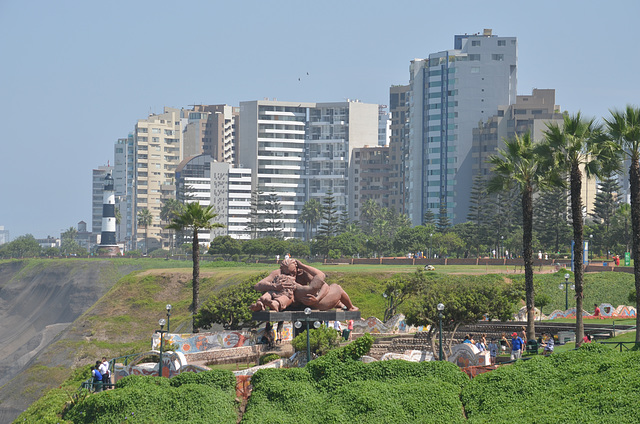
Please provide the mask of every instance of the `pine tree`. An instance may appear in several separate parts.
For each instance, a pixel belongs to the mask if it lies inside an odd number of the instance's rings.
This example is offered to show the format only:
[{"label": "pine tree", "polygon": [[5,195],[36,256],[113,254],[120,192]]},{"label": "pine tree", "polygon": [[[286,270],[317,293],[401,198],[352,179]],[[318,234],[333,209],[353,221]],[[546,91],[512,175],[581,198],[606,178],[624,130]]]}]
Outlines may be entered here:
[{"label": "pine tree", "polygon": [[251,232],[251,238],[254,239],[260,237],[262,230],[266,228],[266,224],[264,221],[264,202],[263,198],[264,194],[262,190],[259,188],[251,193],[250,220],[247,225],[246,230]]},{"label": "pine tree", "polygon": [[602,246],[607,253],[614,242],[611,237],[611,228],[612,220],[619,206],[617,195],[621,188],[616,178],[611,175],[599,183],[598,191],[595,198],[594,207],[594,211],[592,215],[595,219],[598,229],[599,236]]},{"label": "pine tree", "polygon": [[280,239],[283,237],[283,216],[281,204],[278,196],[274,193],[270,193],[267,198],[264,204],[264,214],[267,233],[267,237],[272,237]]},{"label": "pine tree", "polygon": [[437,231],[441,233],[446,233],[447,229],[451,226],[451,223],[447,214],[447,211],[443,204],[440,209],[438,217],[438,220],[436,224]]},{"label": "pine tree", "polygon": [[564,188],[555,188],[547,190],[540,191],[540,196],[534,201],[536,213],[534,217],[534,228],[538,235],[539,240],[545,250],[550,250],[554,252],[560,251],[562,246],[568,246],[571,239],[571,229],[568,218],[568,191]]},{"label": "pine tree", "polygon": [[323,200],[322,215],[322,221],[318,233],[318,239],[320,240],[321,252],[327,257],[330,249],[331,239],[335,236],[339,221],[339,218],[337,214],[337,208],[334,195],[332,190],[329,190]]},{"label": "pine tree", "polygon": [[424,213],[423,220],[423,225],[430,225],[435,226],[436,224],[436,220],[435,215],[430,209],[426,209],[428,210]]}]

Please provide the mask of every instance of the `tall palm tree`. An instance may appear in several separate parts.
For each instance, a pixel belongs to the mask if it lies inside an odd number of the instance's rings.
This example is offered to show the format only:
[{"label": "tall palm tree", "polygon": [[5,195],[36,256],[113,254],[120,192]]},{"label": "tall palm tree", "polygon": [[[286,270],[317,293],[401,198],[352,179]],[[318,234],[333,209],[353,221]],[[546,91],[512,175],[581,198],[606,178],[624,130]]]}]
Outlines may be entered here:
[{"label": "tall palm tree", "polygon": [[321,202],[314,198],[312,198],[306,202],[303,206],[301,214],[301,220],[306,223],[307,231],[307,241],[313,237],[313,233],[312,229],[320,220],[322,216],[322,206]]},{"label": "tall palm tree", "polygon": [[579,112],[574,115],[565,114],[562,125],[555,123],[548,124],[544,132],[545,142],[541,147],[541,157],[544,158],[550,172],[558,177],[562,175],[568,175],[570,188],[570,205],[572,220],[574,246],[573,250],[576,303],[576,343],[578,347],[582,342],[584,331],[582,311],[583,311],[583,205],[581,197],[583,168],[587,178],[602,176],[604,172],[612,167],[615,154],[615,145],[608,141],[600,125],[596,124],[595,119],[586,119]]},{"label": "tall palm tree", "polygon": [[534,144],[528,132],[521,137],[517,135],[512,139],[505,141],[505,149],[499,149],[499,155],[494,155],[489,158],[489,162],[493,165],[492,171],[494,174],[488,182],[488,192],[493,193],[510,190],[515,186],[520,192],[523,221],[523,229],[522,246],[525,271],[525,291],[527,315],[527,339],[535,340],[535,313],[533,275],[533,250],[532,246],[533,234],[533,194],[538,188],[546,183],[545,177],[540,166],[540,161],[536,153]]},{"label": "tall palm tree", "polygon": [[212,212],[213,206],[202,206],[197,202],[193,202],[187,204],[183,211],[178,213],[176,217],[172,219],[172,223],[167,228],[179,231],[188,229],[192,231],[192,250],[193,270],[192,293],[192,303],[190,308],[192,312],[193,331],[197,333],[197,328],[195,328],[195,315],[197,312],[199,300],[199,278],[200,274],[199,257],[199,249],[198,230],[205,229],[220,228],[225,226],[223,224],[210,222],[218,215]]},{"label": "tall palm tree", "polygon": [[[610,111],[611,117],[605,120],[608,132],[611,137],[616,143],[625,156],[630,159],[629,176],[631,204],[632,246],[632,251],[634,262],[634,270],[636,294],[636,310],[640,310],[640,108],[627,105],[624,111],[615,110]],[[636,326],[640,326],[640,314],[636,315]],[[636,342],[640,342],[640,330],[636,334]]]},{"label": "tall palm tree", "polygon": [[[163,205],[160,212],[160,219],[168,224],[170,223],[172,219],[176,217],[184,208],[184,204],[179,201],[175,199],[168,198],[163,200]],[[170,253],[173,254],[173,250],[174,246],[173,244],[174,238],[169,233],[170,241]]]},{"label": "tall palm tree", "polygon": [[152,224],[153,217],[148,209],[145,208],[138,211],[137,220],[137,225],[145,228],[145,254],[149,253],[148,252],[148,226]]}]

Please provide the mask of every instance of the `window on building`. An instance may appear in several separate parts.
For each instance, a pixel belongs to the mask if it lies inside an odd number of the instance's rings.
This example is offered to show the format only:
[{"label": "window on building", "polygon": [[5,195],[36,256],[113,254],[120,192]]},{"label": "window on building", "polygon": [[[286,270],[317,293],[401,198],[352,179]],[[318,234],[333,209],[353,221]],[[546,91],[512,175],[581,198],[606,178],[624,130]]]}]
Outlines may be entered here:
[{"label": "window on building", "polygon": [[469,54],[468,57],[469,57],[469,61],[480,61],[481,59],[481,55],[479,54]]},{"label": "window on building", "polygon": [[492,54],[492,60],[499,61],[504,61],[504,54]]},{"label": "window on building", "polygon": [[478,73],[480,72],[480,68],[478,67],[472,67],[471,69],[471,73],[473,74]]},{"label": "window on building", "polygon": [[479,40],[472,40],[471,44],[473,47],[477,47],[481,46],[481,41]]},{"label": "window on building", "polygon": [[497,43],[498,46],[506,46],[506,40],[498,40]]}]

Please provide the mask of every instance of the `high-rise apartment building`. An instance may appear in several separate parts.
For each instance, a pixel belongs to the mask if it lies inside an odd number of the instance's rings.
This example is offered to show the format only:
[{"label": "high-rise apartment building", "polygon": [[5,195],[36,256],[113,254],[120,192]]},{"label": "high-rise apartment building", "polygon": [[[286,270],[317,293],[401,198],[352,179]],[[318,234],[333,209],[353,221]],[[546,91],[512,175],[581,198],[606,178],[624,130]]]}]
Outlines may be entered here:
[{"label": "high-rise apartment building", "polygon": [[251,208],[251,170],[246,168],[235,168],[225,162],[216,162],[208,155],[203,154],[185,159],[178,167],[176,171],[177,185],[177,198],[186,203],[197,201],[203,206],[212,206],[212,211],[217,214],[214,221],[225,226],[221,228],[215,228],[210,231],[200,231],[198,236],[201,244],[207,245],[218,235],[228,235],[236,239],[250,239],[249,227]]},{"label": "high-rise apartment building", "polygon": [[387,109],[387,105],[378,105],[378,146],[389,146],[390,136],[391,114]]},{"label": "high-rise apartment building", "polygon": [[304,227],[298,216],[307,200],[314,198],[320,201],[330,192],[334,194],[338,211],[348,210],[348,190],[349,162],[353,148],[367,145],[376,146],[378,138],[378,105],[351,101],[331,103],[309,103],[262,100],[263,101],[242,102],[240,106],[240,134],[238,152],[238,163],[251,170],[254,189],[263,192],[265,196],[272,194],[278,196],[282,208],[285,237],[303,237]]},{"label": "high-rise apartment building", "polygon": [[136,166],[135,161],[135,145],[134,136],[131,132],[127,138],[122,138],[118,140],[114,147],[114,166],[113,173],[116,208],[116,214],[120,215],[119,222],[116,223],[116,242],[124,242],[125,250],[131,250],[135,249],[135,243],[133,242],[133,235],[136,224],[135,209],[134,207]]},{"label": "high-rise apartment building", "polygon": [[562,126],[563,116],[558,105],[555,105],[555,89],[533,89],[532,95],[517,95],[515,104],[499,106],[495,114],[479,124],[473,131],[472,152],[472,170],[473,178],[477,175],[485,176],[490,174],[491,166],[487,161],[491,155],[497,154],[498,150],[504,147],[504,139],[509,139],[517,135],[521,136],[530,131],[533,140],[538,141],[542,140],[544,132],[547,128],[547,124],[554,122]]},{"label": "high-rise apartment building", "polygon": [[189,120],[184,132],[184,149],[183,154],[185,158],[203,154],[210,155],[215,161],[236,164],[235,146],[239,133],[239,108],[226,105],[194,105],[192,110],[186,112]]},{"label": "high-rise apartment building", "polygon": [[148,209],[152,218],[151,224],[146,227],[136,226],[133,236],[137,248],[143,248],[146,239],[149,244],[145,247],[150,250],[156,248],[168,248],[170,244],[170,235],[159,218],[164,199],[175,199],[175,171],[183,156],[183,130],[186,123],[183,110],[165,107],[162,114],[152,114],[146,119],[139,119],[135,127],[134,136],[135,171],[134,184],[135,195],[132,219],[136,222],[139,213],[144,209]]},{"label": "high-rise apartment building", "polygon": [[350,219],[355,221],[359,221],[363,205],[369,200],[373,200],[379,207],[389,209],[395,209],[391,203],[392,184],[390,180],[392,165],[390,161],[390,150],[389,146],[375,146],[371,147],[354,148],[350,164],[350,177],[349,181],[352,188],[350,192],[350,210],[352,211]]},{"label": "high-rise apartment building", "polygon": [[437,216],[443,212],[454,224],[466,220],[472,183],[472,130],[482,121],[495,114],[500,105],[515,104],[517,80],[517,39],[513,37],[500,37],[493,35],[491,30],[485,30],[483,34],[459,35],[454,36],[454,49],[431,54],[425,59],[414,59],[410,66],[409,132],[407,194],[406,204],[409,217],[414,225],[421,224],[425,211],[430,210]]},{"label": "high-rise apartment building", "polygon": [[390,173],[390,183],[391,187],[390,202],[390,206],[399,213],[406,213],[405,207],[406,191],[407,184],[405,180],[408,175],[407,169],[408,165],[409,119],[409,99],[410,85],[395,85],[390,87],[390,97],[389,110],[391,117],[389,144],[390,151],[389,155],[389,159],[391,167]]}]

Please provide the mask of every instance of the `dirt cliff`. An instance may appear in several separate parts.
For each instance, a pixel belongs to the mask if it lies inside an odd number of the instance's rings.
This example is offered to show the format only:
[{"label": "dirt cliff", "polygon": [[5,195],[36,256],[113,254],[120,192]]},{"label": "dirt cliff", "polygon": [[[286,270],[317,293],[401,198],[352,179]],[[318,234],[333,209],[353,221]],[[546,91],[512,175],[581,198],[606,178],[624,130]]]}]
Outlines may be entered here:
[{"label": "dirt cliff", "polygon": [[[32,402],[39,397],[46,386],[47,381],[41,381],[33,385],[34,373],[28,371],[39,356],[68,328],[71,323],[92,306],[123,276],[138,268],[132,264],[120,265],[114,260],[19,260],[0,263],[0,358],[0,423],[10,422]],[[43,375],[43,380],[53,381]],[[27,386],[33,390],[24,391]]]}]

